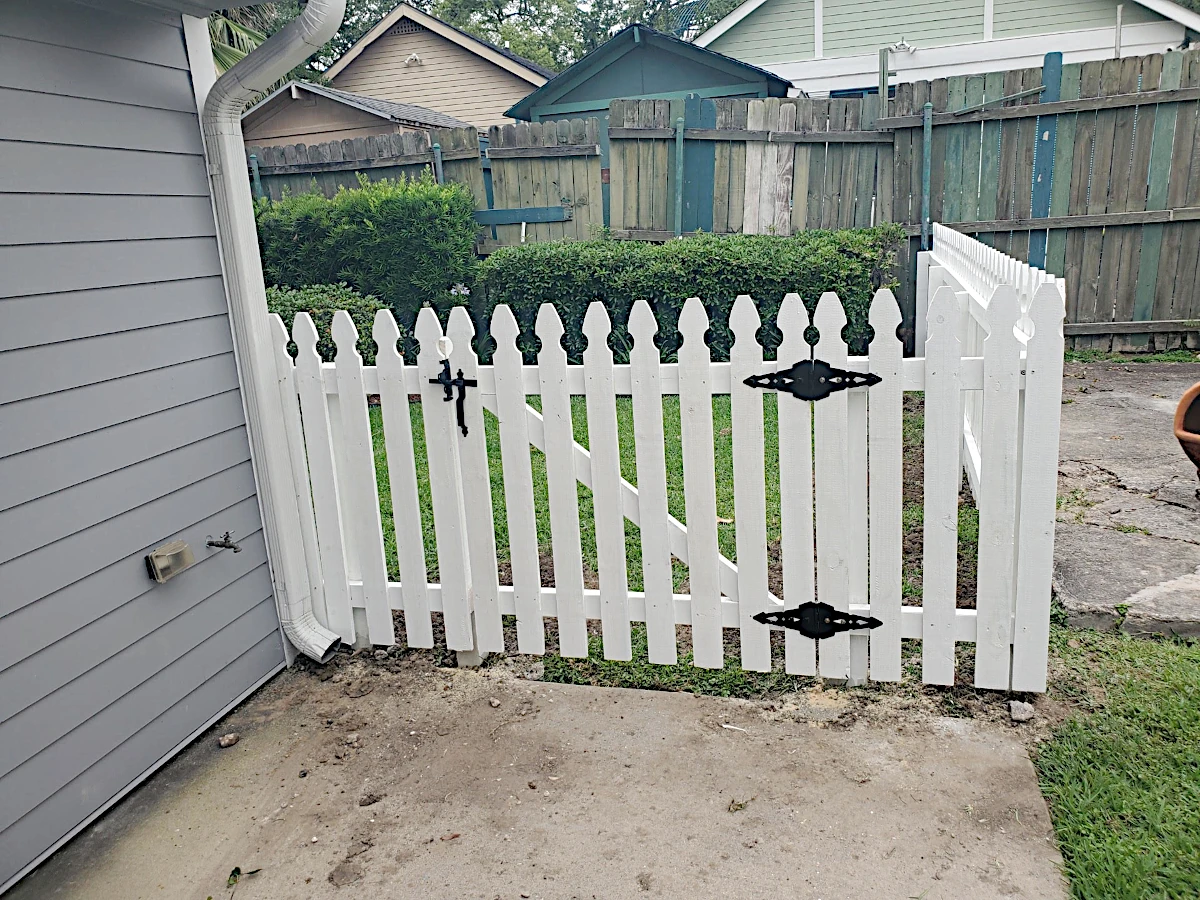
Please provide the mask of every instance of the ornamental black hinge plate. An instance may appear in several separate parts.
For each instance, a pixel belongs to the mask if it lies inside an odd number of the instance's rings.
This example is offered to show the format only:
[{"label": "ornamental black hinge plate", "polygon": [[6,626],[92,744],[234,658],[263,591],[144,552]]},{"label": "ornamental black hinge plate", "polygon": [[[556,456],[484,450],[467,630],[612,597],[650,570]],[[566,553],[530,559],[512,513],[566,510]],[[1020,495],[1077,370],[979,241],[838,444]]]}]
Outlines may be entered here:
[{"label": "ornamental black hinge plate", "polygon": [[796,362],[790,368],[767,374],[749,376],[743,382],[749,386],[788,392],[803,400],[814,401],[824,399],[832,393],[853,387],[864,386],[869,387],[881,382],[882,378],[877,374],[855,372],[836,368],[822,360],[815,359]]},{"label": "ornamental black hinge plate", "polygon": [[874,617],[865,617],[839,611],[827,603],[810,601],[794,609],[775,612],[761,612],[753,616],[754,620],[762,624],[778,626],[798,631],[805,636],[817,640],[831,637],[838,633],[854,630],[876,628],[884,623]]}]

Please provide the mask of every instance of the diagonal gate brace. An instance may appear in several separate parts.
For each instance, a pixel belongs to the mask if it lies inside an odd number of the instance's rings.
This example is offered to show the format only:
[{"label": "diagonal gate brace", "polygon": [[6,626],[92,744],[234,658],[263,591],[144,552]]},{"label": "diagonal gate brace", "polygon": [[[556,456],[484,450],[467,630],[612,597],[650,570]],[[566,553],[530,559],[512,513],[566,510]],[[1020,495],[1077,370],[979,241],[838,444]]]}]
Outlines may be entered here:
[{"label": "diagonal gate brace", "polygon": [[[681,521],[668,515],[668,540],[671,554],[687,565],[688,561],[687,528]],[[719,578],[721,593],[733,601],[739,600],[737,564],[722,555],[719,559]],[[622,478],[621,483],[622,510],[625,518],[634,524],[640,526],[640,507],[637,487]],[[573,442],[574,468],[578,482],[591,489],[592,485],[590,451],[577,442]],[[532,406],[527,405],[526,410],[529,439],[532,446],[541,451],[545,452],[544,427],[542,415]],[[484,408],[497,415],[495,394],[481,394]],[[768,592],[768,603],[782,608],[782,600]]]}]

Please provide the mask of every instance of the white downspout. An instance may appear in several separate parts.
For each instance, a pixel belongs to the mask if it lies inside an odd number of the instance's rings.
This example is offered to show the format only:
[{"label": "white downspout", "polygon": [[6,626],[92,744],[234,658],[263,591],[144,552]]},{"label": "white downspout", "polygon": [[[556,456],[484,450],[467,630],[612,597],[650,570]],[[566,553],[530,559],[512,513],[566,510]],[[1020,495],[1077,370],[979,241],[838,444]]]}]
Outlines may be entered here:
[{"label": "white downspout", "polygon": [[316,52],[338,31],[345,11],[345,0],[309,0],[298,17],[218,78],[205,99],[201,120],[232,330],[266,544],[278,611],[285,635],[298,651],[319,662],[329,661],[341,638],[319,624],[313,614],[311,589],[303,554],[302,532],[268,318],[264,283],[240,119],[246,104]]}]

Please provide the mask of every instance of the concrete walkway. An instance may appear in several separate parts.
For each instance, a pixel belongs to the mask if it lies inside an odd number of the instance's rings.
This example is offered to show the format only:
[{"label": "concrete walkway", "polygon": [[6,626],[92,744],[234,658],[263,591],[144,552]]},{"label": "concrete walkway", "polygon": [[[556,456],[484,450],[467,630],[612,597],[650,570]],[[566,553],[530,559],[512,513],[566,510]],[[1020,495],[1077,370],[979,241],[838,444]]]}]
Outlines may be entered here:
[{"label": "concrete walkway", "polygon": [[[1016,726],[906,714],[882,726],[845,716],[847,691],[818,691],[790,702],[754,703],[662,693],[563,686],[523,681],[503,672],[444,670],[410,659],[383,664],[357,660],[333,673],[286,672],[18,886],[6,900],[135,900],[139,898],[426,898],[430,900],[684,898],[924,898],[928,900],[1065,897],[1045,806]],[[228,730],[241,733],[236,746],[218,750],[215,736]],[[235,865],[248,874],[232,890],[225,883]]]},{"label": "concrete walkway", "polygon": [[1172,433],[1172,421],[1179,396],[1200,378],[1200,364],[1103,364],[1068,364],[1066,372],[1060,451],[1059,507],[1055,559],[1055,589],[1073,623],[1082,627],[1120,628],[1131,633],[1167,633],[1200,636],[1200,501],[1195,467],[1187,460]]}]

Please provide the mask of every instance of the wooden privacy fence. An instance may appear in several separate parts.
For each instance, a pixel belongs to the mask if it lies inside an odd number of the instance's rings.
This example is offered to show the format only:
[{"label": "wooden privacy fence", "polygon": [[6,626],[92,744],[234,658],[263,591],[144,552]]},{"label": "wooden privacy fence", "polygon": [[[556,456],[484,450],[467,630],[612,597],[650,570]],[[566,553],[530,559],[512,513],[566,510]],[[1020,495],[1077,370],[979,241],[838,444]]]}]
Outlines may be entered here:
[{"label": "wooden privacy fence", "polygon": [[[849,358],[840,334],[846,316],[836,294],[821,297],[812,322],[821,334],[814,357],[836,368],[875,376],[812,401],[786,392],[811,358],[803,336],[811,321],[798,295],[788,294],[777,317],[783,340],[778,362],[765,360],[756,336],[761,323],[752,298],[739,296],[729,322],[736,338],[728,363],[714,363],[703,339],[709,320],[700,300],[688,299],[678,325],[684,339],[675,364],[660,363],[654,316],[644,299],[632,310],[630,364],[613,364],[606,309],[593,302],[582,325],[589,342],[582,366],[568,365],[560,340],[564,328],[552,304],[542,307],[535,326],[542,345],[536,365],[523,365],[513,312],[497,306],[489,328],[497,343],[492,365],[480,365],[471,346],[475,329],[464,308],[453,309],[445,336],[433,310],[423,309],[417,321],[418,356],[407,360],[397,352],[398,327],[386,309],[376,317],[377,366],[364,367],[349,313],[334,316],[335,362],[321,363],[312,321],[301,313],[290,332],[274,318],[276,356],[316,616],[347,642],[394,643],[393,611],[401,611],[408,645],[433,647],[433,613],[441,613],[448,648],[465,653],[546,653],[545,620],[555,620],[561,655],[587,656],[589,620],[599,620],[606,659],[631,659],[631,624],[645,622],[650,662],[677,663],[676,625],[689,625],[694,666],[724,667],[723,629],[739,630],[742,668],[860,681],[901,679],[901,639],[922,640],[922,681],[953,684],[957,643],[975,643],[974,683],[982,688],[1045,690],[1061,386],[1063,297],[1060,282],[1043,281],[1031,290],[1020,263],[996,265],[997,252],[963,237],[960,251],[930,266],[926,358],[902,359],[897,301],[886,289],[876,294],[869,313],[875,336],[867,357]],[[920,606],[902,602],[902,405],[904,392],[924,391],[924,578]],[[967,420],[980,438],[973,479],[980,512],[978,591],[973,609],[957,609],[958,500],[963,468],[964,400],[978,396],[979,416]],[[736,555],[723,557],[718,543],[713,396],[730,395]],[[814,640],[790,628],[781,642],[771,640],[780,613],[819,601],[844,615],[875,617],[879,627]],[[669,503],[663,398],[679,396],[684,502],[674,510]],[[781,512],[782,591],[776,597],[768,584],[766,467],[777,467]],[[531,447],[544,453],[553,562],[552,583],[542,583]],[[592,491],[598,589],[585,587],[578,482]],[[381,517],[368,397],[379,396],[392,516]],[[510,578],[500,583],[490,466],[501,467]],[[440,580],[429,581],[420,499],[427,470]],[[778,390],[778,456],[765,454],[764,387]],[[625,522],[639,526],[643,591],[630,590]],[[572,396],[586,400],[587,448],[573,440]],[[633,442],[638,484],[622,478],[621,447]],[[384,534],[395,539],[399,581],[389,581]],[[618,426],[620,395],[631,396],[633,433]],[[498,419],[499,447],[488,450],[484,411]],[[688,593],[676,593],[672,562],[686,567]],[[417,460],[413,417],[420,417],[426,459]],[[971,320],[986,332],[976,355],[963,352],[973,341]],[[516,615],[516,637],[506,637],[501,616]],[[290,337],[300,349],[294,364],[286,349]]]},{"label": "wooden privacy fence", "polygon": [[438,180],[461,182],[471,190],[478,206],[488,207],[477,132],[472,127],[384,134],[311,145],[259,146],[247,148],[247,160],[255,196],[280,200],[285,191],[295,194],[312,191],[314,187],[327,196],[332,196],[339,187],[357,187],[360,172],[375,180],[383,178],[416,177],[430,171]]},{"label": "wooden privacy fence", "polygon": [[[1200,51],[1190,51],[1063,65],[1059,53],[1048,54],[1043,67],[898,85],[889,116],[876,125],[895,132],[894,220],[920,232],[923,106],[931,104],[928,216],[1067,280],[1067,331],[1077,347],[1129,349],[1197,345],[1200,311],[1200,143],[1196,127],[1200,105]],[[998,105],[1017,94],[1013,105]]]}]

